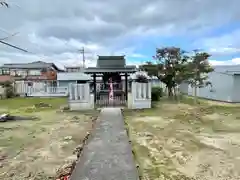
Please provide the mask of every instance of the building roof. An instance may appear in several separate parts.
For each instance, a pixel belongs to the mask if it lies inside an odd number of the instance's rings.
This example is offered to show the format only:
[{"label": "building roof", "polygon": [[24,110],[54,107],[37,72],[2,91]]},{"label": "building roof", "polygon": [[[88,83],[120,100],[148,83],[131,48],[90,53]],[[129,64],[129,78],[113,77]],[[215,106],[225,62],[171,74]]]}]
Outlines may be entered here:
[{"label": "building roof", "polygon": [[108,68],[123,67],[121,68],[125,67],[126,63],[125,56],[98,56],[97,65],[98,68]]},{"label": "building roof", "polygon": [[98,56],[98,59],[102,60],[102,59],[106,60],[105,59],[111,60],[112,59],[118,60],[125,59],[125,56],[123,55],[119,56]]},{"label": "building roof", "polygon": [[89,74],[94,73],[98,73],[113,72],[118,72],[123,73],[127,72],[129,73],[133,73],[137,71],[135,66],[124,66],[126,67],[118,68],[106,68],[90,67],[85,69],[84,72]]},{"label": "building roof", "polygon": [[39,69],[43,68],[54,67],[56,70],[61,71],[61,69],[60,69],[53,63],[48,63],[41,61],[35,61],[37,62],[27,63],[17,63],[5,64],[2,66],[0,67],[3,68],[9,68],[24,69]]},{"label": "building roof", "polygon": [[232,75],[236,74],[240,74],[240,65],[220,65],[216,66],[213,66],[215,72],[218,72]]},{"label": "building roof", "polygon": [[120,72],[125,73],[125,72],[129,73],[133,73],[137,71],[136,66],[132,65],[131,66],[127,66],[126,63],[125,56],[98,56],[97,65],[96,67],[91,67],[85,68],[83,72],[87,73],[88,74],[95,73]]},{"label": "building roof", "polygon": [[74,80],[74,81],[78,80],[87,81],[92,79],[92,77],[90,75],[82,73],[83,72],[60,72],[62,73],[57,73],[57,80],[62,81]]},{"label": "building roof", "polygon": [[66,68],[73,69],[74,68],[83,69],[83,67],[81,66],[63,66]]}]

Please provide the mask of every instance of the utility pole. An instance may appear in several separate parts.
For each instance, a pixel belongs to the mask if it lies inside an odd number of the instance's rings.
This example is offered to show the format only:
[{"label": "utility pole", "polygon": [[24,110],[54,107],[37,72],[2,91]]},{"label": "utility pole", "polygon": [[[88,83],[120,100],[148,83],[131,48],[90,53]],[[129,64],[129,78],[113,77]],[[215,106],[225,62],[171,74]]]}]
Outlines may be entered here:
[{"label": "utility pole", "polygon": [[82,55],[83,64],[83,68],[85,68],[85,51],[83,46],[82,49],[79,50]]}]

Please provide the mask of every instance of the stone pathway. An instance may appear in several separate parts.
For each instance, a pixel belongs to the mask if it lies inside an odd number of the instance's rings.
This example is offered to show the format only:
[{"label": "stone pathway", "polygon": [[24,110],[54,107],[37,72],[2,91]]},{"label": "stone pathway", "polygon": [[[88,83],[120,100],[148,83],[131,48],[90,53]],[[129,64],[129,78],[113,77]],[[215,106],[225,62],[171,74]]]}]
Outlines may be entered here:
[{"label": "stone pathway", "polygon": [[139,180],[138,175],[136,167],[134,161],[129,141],[124,125],[123,117],[120,108],[103,108],[100,114],[100,119],[97,123],[95,131],[93,137],[88,144],[84,147],[82,155],[71,177],[71,180]]}]

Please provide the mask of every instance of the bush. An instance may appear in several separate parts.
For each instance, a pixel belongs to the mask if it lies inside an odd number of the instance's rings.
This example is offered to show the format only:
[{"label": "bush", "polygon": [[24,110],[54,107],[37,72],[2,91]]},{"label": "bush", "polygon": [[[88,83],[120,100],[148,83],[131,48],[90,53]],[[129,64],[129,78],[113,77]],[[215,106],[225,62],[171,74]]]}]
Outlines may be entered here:
[{"label": "bush", "polygon": [[142,83],[148,83],[148,79],[147,76],[146,76],[142,74],[137,74],[135,82]]},{"label": "bush", "polygon": [[4,82],[0,84],[5,90],[4,95],[6,98],[10,98],[15,97],[15,93],[13,85],[10,81],[5,81],[7,82]]},{"label": "bush", "polygon": [[151,96],[152,94],[152,101],[159,101],[160,99],[163,95],[163,89],[160,87],[152,87]]}]

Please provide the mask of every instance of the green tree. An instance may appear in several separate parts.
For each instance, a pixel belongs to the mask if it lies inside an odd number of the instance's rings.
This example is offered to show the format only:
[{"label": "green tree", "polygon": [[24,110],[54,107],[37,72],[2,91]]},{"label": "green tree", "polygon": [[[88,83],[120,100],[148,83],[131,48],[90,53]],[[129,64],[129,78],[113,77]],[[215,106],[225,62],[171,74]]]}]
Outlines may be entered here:
[{"label": "green tree", "polygon": [[210,64],[208,60],[211,55],[205,52],[199,52],[198,50],[194,50],[194,54],[195,55],[191,56],[190,62],[188,64],[187,76],[188,76],[187,80],[190,85],[194,88],[194,100],[196,104],[197,102],[197,89],[205,87],[209,85],[212,86],[211,82],[209,80],[208,73],[212,72],[214,70]]},{"label": "green tree", "polygon": [[156,63],[148,62],[139,67],[143,70],[147,71],[150,76],[155,76],[163,82],[166,86],[168,90],[168,96],[171,97],[173,96],[173,90],[175,90],[176,86],[186,79],[188,77],[186,73],[188,69],[187,62],[188,64],[188,57],[185,52],[179,48],[175,47],[166,47],[162,48],[158,48],[156,51],[156,57],[155,55]]},{"label": "green tree", "polygon": [[161,68],[160,69],[160,65],[157,64],[149,61],[146,62],[146,63],[139,66],[140,69],[147,72],[150,77],[154,76],[158,77],[158,72]]}]

